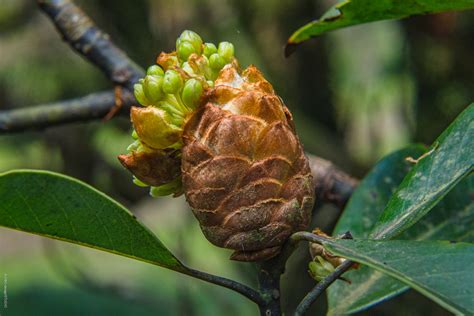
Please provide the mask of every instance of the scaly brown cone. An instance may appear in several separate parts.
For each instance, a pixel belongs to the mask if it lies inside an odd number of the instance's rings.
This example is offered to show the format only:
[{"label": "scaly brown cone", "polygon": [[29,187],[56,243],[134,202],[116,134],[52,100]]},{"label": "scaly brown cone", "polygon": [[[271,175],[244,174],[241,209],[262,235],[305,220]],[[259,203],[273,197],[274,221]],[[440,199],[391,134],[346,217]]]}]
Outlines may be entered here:
[{"label": "scaly brown cone", "polygon": [[274,92],[271,85],[254,66],[250,66],[240,75],[236,65],[230,63],[220,73],[213,88],[208,90],[201,105],[185,123],[183,135],[182,163],[181,167],[184,193],[207,239],[215,245],[235,250],[230,259],[242,261],[253,261],[269,259],[279,253],[282,245],[293,232],[305,230],[309,224],[314,197],[314,189],[309,165],[294,129],[291,115],[282,101]]}]

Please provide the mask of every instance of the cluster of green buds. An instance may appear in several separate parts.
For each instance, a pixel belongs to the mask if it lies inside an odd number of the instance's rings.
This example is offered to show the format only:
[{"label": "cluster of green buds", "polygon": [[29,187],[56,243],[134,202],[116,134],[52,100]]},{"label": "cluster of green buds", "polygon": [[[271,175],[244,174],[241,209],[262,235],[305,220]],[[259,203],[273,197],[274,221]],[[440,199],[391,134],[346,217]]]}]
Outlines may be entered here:
[{"label": "cluster of green buds", "polygon": [[[150,151],[177,151],[183,146],[181,137],[184,123],[199,105],[202,97],[206,90],[214,87],[214,82],[225,65],[236,62],[234,55],[234,45],[228,42],[220,42],[217,47],[212,43],[204,43],[199,35],[186,29],[176,41],[176,51],[169,53],[162,52],[158,57],[155,65],[150,66],[147,70],[146,76],[140,80],[134,87],[134,94],[139,103],[144,107],[138,111],[132,109],[131,117],[134,125],[132,136],[135,140],[128,148],[129,153],[138,153]],[[166,195],[170,192],[176,192],[176,187],[180,185],[180,179],[177,178],[171,182],[158,186],[151,186],[151,196]],[[142,186],[149,185],[134,177],[135,184]]]}]

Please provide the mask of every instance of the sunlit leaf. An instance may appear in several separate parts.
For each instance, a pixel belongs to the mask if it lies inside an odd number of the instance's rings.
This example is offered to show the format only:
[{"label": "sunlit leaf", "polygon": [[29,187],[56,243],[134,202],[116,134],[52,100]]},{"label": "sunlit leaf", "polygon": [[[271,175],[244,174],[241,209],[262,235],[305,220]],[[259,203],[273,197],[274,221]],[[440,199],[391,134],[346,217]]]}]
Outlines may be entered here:
[{"label": "sunlit leaf", "polygon": [[109,252],[175,270],[181,271],[185,269],[179,261],[161,242],[157,237],[144,226],[124,207],[90,186],[75,179],[62,175],[46,171],[24,170],[19,170],[0,174],[0,226],[6,227]]},{"label": "sunlit leaf", "polygon": [[371,239],[387,239],[398,235],[417,222],[433,208],[457,183],[473,170],[474,160],[474,104],[471,104],[467,109],[463,111],[449,127],[439,136],[425,156],[420,158],[401,183],[396,192],[392,196],[370,235]]},{"label": "sunlit leaf", "polygon": [[452,0],[448,1],[442,0],[406,0],[402,1],[392,0],[347,0],[339,3],[331,8],[319,19],[309,23],[300,28],[292,34],[288,41],[286,52],[287,55],[291,53],[296,45],[323,33],[337,29],[359,24],[382,20],[393,19],[401,19],[412,15],[434,13],[457,10],[465,10],[474,8],[474,0]]}]

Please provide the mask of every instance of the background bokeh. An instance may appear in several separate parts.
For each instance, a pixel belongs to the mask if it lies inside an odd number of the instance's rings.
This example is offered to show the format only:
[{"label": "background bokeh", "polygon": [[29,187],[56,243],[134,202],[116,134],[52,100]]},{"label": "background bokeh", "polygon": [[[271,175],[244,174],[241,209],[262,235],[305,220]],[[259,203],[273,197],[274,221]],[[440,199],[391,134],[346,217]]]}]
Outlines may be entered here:
[{"label": "background bokeh", "polygon": [[[224,39],[233,42],[242,65],[255,64],[263,71],[294,114],[298,131],[306,150],[332,161],[354,176],[362,177],[381,156],[413,141],[429,144],[474,98],[474,11],[415,17],[400,21],[380,22],[333,32],[307,43],[288,59],[283,58],[282,49],[288,36],[297,28],[323,13],[335,1],[293,0],[201,0],[99,1],[77,1],[131,58],[144,67],[153,63],[158,52],[173,50],[176,37],[186,28],[196,31],[207,41],[218,42]],[[8,309],[0,310],[2,315],[256,315],[257,309],[238,294],[144,263],[0,228],[0,280],[8,275]],[[150,199],[146,190],[132,184],[130,174],[121,167],[116,158],[131,142],[129,121],[124,117],[107,122],[91,122],[51,128],[43,131],[0,136],[0,172],[18,168],[32,168],[52,170],[76,177],[105,192],[128,207],[163,240],[166,245],[191,266],[255,285],[255,268],[248,264],[229,262],[229,251],[214,247],[205,240],[183,198]],[[75,97],[112,87],[100,72],[76,54],[61,40],[49,20],[40,13],[32,0],[0,0],[0,110],[24,107]],[[308,251],[303,246],[288,264],[289,268],[283,279],[283,307],[288,315],[314,283],[307,274]],[[409,292],[361,314],[366,315],[444,315],[448,313],[415,292]],[[318,205],[314,224],[329,232],[339,213],[334,207]],[[313,306],[312,315],[324,315],[325,306],[323,299]]]}]

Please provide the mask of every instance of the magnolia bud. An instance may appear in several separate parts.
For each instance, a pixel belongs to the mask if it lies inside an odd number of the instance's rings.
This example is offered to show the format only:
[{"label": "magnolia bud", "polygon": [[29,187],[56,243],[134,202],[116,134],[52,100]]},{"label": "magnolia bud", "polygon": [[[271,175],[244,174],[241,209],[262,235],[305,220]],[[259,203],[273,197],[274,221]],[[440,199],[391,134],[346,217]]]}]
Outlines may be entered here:
[{"label": "magnolia bud", "polygon": [[146,97],[144,92],[143,85],[140,83],[138,83],[134,85],[134,93],[135,97],[140,104],[144,106],[146,106],[150,104],[149,100]]},{"label": "magnolia bud", "polygon": [[163,70],[160,66],[156,65],[151,65],[147,70],[147,75],[151,75],[162,76],[164,75],[164,71]]},{"label": "magnolia bud", "polygon": [[232,43],[226,42],[220,42],[218,48],[218,54],[224,59],[226,63],[229,63],[232,59],[234,56],[234,47]]},{"label": "magnolia bud", "polygon": [[175,94],[180,91],[183,86],[183,80],[180,74],[175,70],[167,70],[164,76],[163,86],[162,87],[164,92],[170,94]]},{"label": "magnolia bud", "polygon": [[164,93],[162,89],[163,80],[162,76],[151,75],[147,75],[145,78],[143,85],[145,95],[151,102],[155,102],[160,100],[164,97]]},{"label": "magnolia bud", "polygon": [[[177,51],[179,51],[179,46],[186,42],[191,44],[194,48],[193,51],[197,54],[201,54],[202,52],[202,45],[203,43],[201,38],[198,34],[194,32],[189,30],[185,30],[185,32],[184,30],[178,39],[177,38],[176,45]],[[181,60],[186,60],[187,58],[183,59]]]},{"label": "magnolia bud", "polygon": [[193,54],[193,53],[197,53],[196,49],[195,48],[191,43],[187,42],[182,42],[177,48],[177,53],[180,60],[185,61],[189,58],[189,56]]},{"label": "magnolia bud", "polygon": [[216,53],[213,53],[209,58],[209,64],[212,69],[218,71],[223,68],[226,63],[223,57],[220,55]]},{"label": "magnolia bud", "polygon": [[203,87],[200,81],[199,81],[195,79],[189,79],[184,85],[183,91],[181,96],[184,103],[184,104],[190,108],[194,108],[196,107],[201,96],[203,92]]},{"label": "magnolia bud", "polygon": [[209,58],[212,54],[217,53],[217,49],[215,45],[212,43],[206,43],[204,44],[203,53],[204,55]]}]

